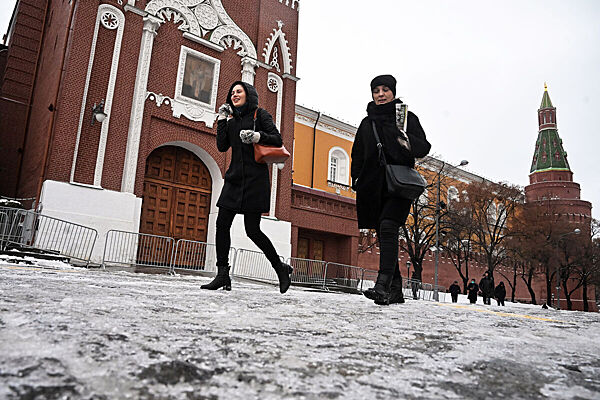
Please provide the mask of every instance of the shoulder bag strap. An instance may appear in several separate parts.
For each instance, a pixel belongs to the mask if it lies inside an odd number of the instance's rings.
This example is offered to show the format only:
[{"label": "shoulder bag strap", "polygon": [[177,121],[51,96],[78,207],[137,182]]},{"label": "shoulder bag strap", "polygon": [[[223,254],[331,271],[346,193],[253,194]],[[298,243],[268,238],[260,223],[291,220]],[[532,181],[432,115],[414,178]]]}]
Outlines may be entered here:
[{"label": "shoulder bag strap", "polygon": [[372,126],[375,138],[377,143],[378,153],[381,165],[386,165],[387,163],[384,152],[383,151],[383,146],[380,140],[377,130],[376,125],[374,121],[372,121]]}]

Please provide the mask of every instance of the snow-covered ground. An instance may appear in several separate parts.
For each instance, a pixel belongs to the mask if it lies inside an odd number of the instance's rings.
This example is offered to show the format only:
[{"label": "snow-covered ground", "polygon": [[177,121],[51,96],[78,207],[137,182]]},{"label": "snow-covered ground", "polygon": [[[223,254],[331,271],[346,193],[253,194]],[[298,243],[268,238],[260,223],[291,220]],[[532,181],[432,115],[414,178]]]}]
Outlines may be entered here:
[{"label": "snow-covered ground", "polygon": [[379,307],[360,295],[317,292],[293,288],[282,296],[274,286],[234,281],[232,292],[199,290],[208,278],[83,270],[59,263],[50,264],[16,265],[0,258],[0,399],[449,399],[600,399],[600,314],[571,312],[507,303],[506,307],[460,304],[456,305],[408,300],[406,304]]}]

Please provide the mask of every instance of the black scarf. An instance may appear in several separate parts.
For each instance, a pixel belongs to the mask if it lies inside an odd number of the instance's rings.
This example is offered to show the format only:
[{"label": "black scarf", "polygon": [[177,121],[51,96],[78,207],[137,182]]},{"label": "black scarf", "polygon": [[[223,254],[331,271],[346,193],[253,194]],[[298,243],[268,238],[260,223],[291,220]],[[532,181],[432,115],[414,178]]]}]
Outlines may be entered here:
[{"label": "black scarf", "polygon": [[248,114],[249,110],[249,105],[247,101],[246,103],[239,107],[234,107],[234,117],[239,118],[240,118]]}]

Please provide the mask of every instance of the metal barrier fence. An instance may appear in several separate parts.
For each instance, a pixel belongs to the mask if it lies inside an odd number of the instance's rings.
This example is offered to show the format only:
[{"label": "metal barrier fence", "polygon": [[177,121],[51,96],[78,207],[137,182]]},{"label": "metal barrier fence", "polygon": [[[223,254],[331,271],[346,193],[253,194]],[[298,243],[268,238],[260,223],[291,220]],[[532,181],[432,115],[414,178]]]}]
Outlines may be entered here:
[{"label": "metal barrier fence", "polygon": [[273,283],[278,282],[278,279],[274,269],[269,261],[262,252],[245,249],[237,249],[231,273],[232,276],[237,277],[257,280],[260,281]]},{"label": "metal barrier fence", "polygon": [[109,230],[106,235],[106,238],[102,262],[103,269],[108,265],[124,267],[131,267],[140,266],[162,268],[166,268],[171,272],[174,248],[174,239],[169,237],[115,230]]},{"label": "metal barrier fence", "polygon": [[4,236],[5,247],[12,243],[21,247],[31,248],[54,253],[67,257],[89,263],[94,245],[98,235],[97,230],[85,226],[26,210],[18,210],[14,215],[8,233]]},{"label": "metal barrier fence", "polygon": [[[171,274],[177,270],[200,271],[212,273],[216,273],[216,245],[203,242],[181,239],[177,241],[174,254],[171,263]],[[236,251],[234,248],[230,248],[229,258],[231,265],[235,265]]]},{"label": "metal barrier fence", "polygon": [[21,209],[8,207],[0,207],[0,250],[5,250],[9,242],[17,240],[20,236],[20,230],[15,228],[15,232],[11,232],[12,228],[12,224],[15,217],[18,211],[21,211]]},{"label": "metal barrier fence", "polygon": [[359,283],[362,282],[364,275],[364,269],[354,266],[328,262],[325,267],[324,284],[326,289],[333,289],[359,292]]},{"label": "metal barrier fence", "polygon": [[325,285],[325,278],[324,280],[326,266],[327,262],[323,261],[297,258],[290,258],[286,261],[295,269],[291,276],[292,284],[300,286],[321,286]]}]

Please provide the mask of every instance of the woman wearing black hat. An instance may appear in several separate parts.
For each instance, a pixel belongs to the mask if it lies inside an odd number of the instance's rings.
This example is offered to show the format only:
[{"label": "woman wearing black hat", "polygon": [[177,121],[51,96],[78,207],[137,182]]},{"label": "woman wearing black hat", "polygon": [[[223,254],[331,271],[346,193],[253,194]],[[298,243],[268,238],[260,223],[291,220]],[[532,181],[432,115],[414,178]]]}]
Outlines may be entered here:
[{"label": "woman wearing black hat", "polygon": [[403,102],[396,98],[396,79],[390,75],[382,75],[373,79],[371,83],[372,100],[367,107],[367,116],[362,121],[357,131],[352,150],[352,163],[351,167],[352,187],[357,193],[356,203],[359,229],[376,229],[380,248],[380,265],[375,287],[364,292],[365,296],[379,304],[403,303],[402,284],[398,261],[398,241],[399,229],[406,221],[412,202],[407,199],[388,196],[384,168],[381,164],[372,125],[374,121],[381,142],[387,163],[414,167],[415,159],[427,155],[431,147],[416,115],[408,111],[405,133],[396,124],[397,106]]},{"label": "woman wearing black hat", "polygon": [[217,147],[220,152],[225,152],[232,148],[231,162],[225,176],[225,183],[217,204],[219,208],[216,224],[217,275],[211,283],[200,287],[204,289],[215,290],[222,287],[227,290],[231,290],[230,269],[228,257],[231,243],[230,230],[236,214],[243,214],[246,234],[264,253],[277,273],[281,293],[286,293],[291,283],[292,268],[281,261],[274,247],[269,239],[260,229],[261,214],[269,211],[270,203],[270,190],[269,171],[266,164],[255,162],[253,143],[276,146],[282,146],[282,138],[269,113],[265,110],[258,107],[258,93],[252,85],[239,81],[232,84],[226,103],[219,108],[217,135]]}]

